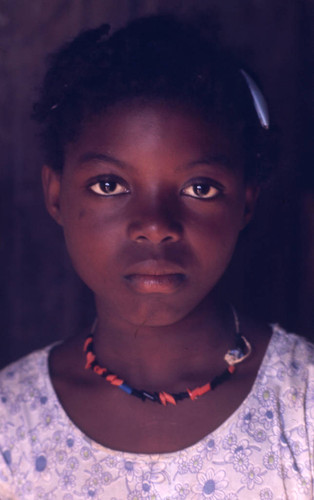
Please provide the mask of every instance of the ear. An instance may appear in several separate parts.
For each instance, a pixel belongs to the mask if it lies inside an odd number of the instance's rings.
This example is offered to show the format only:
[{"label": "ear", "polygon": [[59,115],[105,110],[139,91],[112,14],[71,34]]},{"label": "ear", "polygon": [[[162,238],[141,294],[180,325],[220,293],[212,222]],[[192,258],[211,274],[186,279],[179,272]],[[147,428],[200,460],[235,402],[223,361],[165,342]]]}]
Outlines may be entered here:
[{"label": "ear", "polygon": [[256,203],[259,196],[260,190],[259,186],[255,184],[248,184],[245,188],[245,201],[243,218],[243,222],[242,229],[244,229],[251,220],[254,214]]},{"label": "ear", "polygon": [[42,182],[45,202],[47,210],[52,217],[58,224],[62,225],[62,219],[60,207],[61,181],[61,173],[54,170],[50,167],[45,164],[42,169]]}]

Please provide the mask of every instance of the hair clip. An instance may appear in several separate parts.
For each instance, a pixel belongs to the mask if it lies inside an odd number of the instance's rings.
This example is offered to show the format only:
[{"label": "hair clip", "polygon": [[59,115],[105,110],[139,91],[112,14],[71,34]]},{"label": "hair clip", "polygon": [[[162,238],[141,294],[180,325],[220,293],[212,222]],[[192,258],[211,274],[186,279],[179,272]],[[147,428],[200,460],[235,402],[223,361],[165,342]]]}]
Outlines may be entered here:
[{"label": "hair clip", "polygon": [[254,80],[241,68],[240,71],[244,78],[247,84],[251,94],[253,100],[254,106],[258,116],[261,126],[266,129],[269,129],[269,112],[267,103],[261,91]]}]

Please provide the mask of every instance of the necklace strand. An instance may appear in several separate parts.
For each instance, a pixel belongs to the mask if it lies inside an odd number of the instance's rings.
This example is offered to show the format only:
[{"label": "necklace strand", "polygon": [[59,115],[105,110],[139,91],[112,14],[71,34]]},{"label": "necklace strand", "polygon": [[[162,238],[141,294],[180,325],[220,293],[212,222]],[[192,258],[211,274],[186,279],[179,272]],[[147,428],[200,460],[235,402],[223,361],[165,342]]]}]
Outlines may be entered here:
[{"label": "necklace strand", "polygon": [[240,332],[239,320],[235,309],[231,306],[233,314],[235,326],[235,347],[227,352],[224,358],[228,366],[220,375],[216,376],[209,382],[192,390],[187,388],[185,392],[171,393],[165,391],[153,392],[132,388],[128,383],[106,368],[100,366],[94,351],[94,330],[96,326],[96,321],[95,321],[91,332],[85,340],[83,349],[86,354],[86,362],[85,369],[89,369],[123,391],[140,399],[143,401],[148,400],[159,403],[165,406],[169,403],[170,404],[176,405],[178,401],[189,398],[194,400],[210,391],[215,389],[219,385],[228,380],[234,372],[236,368],[236,364],[243,362],[251,353],[252,349],[250,343]]}]

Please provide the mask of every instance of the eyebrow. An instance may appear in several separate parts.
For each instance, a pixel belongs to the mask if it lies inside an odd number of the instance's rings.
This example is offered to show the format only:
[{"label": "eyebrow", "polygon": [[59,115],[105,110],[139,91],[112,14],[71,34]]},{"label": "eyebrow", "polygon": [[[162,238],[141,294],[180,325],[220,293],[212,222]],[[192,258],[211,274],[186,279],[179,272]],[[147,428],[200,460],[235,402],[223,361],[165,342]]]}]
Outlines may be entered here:
[{"label": "eyebrow", "polygon": [[183,168],[185,169],[189,169],[197,166],[201,164],[205,164],[210,166],[221,167],[225,168],[229,170],[232,168],[230,158],[225,155],[212,155],[208,154],[194,161],[190,162],[182,167],[178,167],[181,169]]},{"label": "eyebrow", "polygon": [[121,168],[122,169],[128,168],[132,168],[132,166],[120,160],[105,153],[87,152],[86,152],[79,157],[78,161],[80,165],[82,165],[91,161],[99,161],[113,164]]},{"label": "eyebrow", "polygon": [[[212,155],[208,154],[196,160],[180,166],[176,169],[177,171],[193,169],[195,167],[201,164],[204,164],[210,166],[217,167],[229,170],[231,169],[231,163],[229,158],[225,155]],[[91,161],[98,161],[106,163],[111,163],[122,169],[133,169],[132,165],[129,164],[105,153],[87,152],[79,156],[78,162],[80,166]]]}]

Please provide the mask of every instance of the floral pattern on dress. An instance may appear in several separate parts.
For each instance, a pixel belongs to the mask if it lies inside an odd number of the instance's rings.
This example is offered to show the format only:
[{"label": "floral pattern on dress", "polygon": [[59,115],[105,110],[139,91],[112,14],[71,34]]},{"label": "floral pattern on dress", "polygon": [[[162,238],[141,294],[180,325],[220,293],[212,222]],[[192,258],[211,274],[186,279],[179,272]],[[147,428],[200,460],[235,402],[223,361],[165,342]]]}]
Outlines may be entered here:
[{"label": "floral pattern on dress", "polygon": [[3,370],[0,375],[0,500],[7,500],[127,500],[203,500],[239,500],[243,499],[278,500],[313,500],[314,389],[313,364],[313,346],[299,336],[285,333],[279,326],[274,326],[271,340],[251,391],[237,410],[216,430],[193,445],[179,452],[160,454],[136,454],[111,450],[96,443],[83,434],[70,420],[60,405],[49,378],[48,359],[50,347],[33,353]]}]

